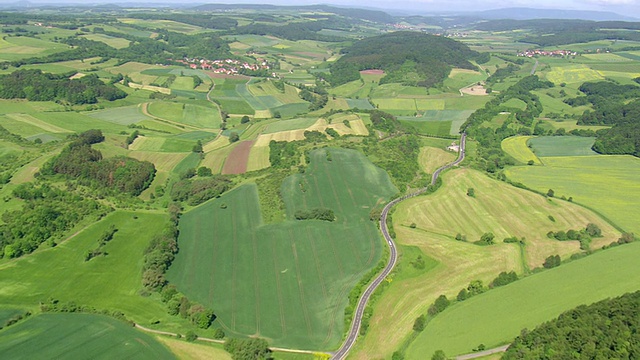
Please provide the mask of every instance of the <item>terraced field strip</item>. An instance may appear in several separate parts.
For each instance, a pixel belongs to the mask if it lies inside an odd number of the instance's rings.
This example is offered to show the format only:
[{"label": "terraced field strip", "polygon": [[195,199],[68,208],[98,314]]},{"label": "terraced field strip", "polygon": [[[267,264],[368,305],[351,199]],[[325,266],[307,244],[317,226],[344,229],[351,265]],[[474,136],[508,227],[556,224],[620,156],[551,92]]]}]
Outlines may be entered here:
[{"label": "terraced field strip", "polygon": [[541,159],[546,166],[540,167],[515,167],[507,169],[505,173],[510,180],[520,182],[536,190],[546,193],[548,189],[553,189],[557,197],[561,196],[572,197],[574,202],[586,205],[595,210],[626,231],[640,234],[640,224],[637,220],[640,216],[640,212],[637,206],[640,202],[640,192],[636,191],[640,174],[640,159],[631,156],[601,155],[590,156],[548,157]]},{"label": "terraced field strip", "polygon": [[591,148],[596,138],[590,137],[562,136],[544,136],[542,137],[534,137],[529,140],[529,144],[537,156],[541,157],[564,156],[581,156],[598,155]]},{"label": "terraced field strip", "polygon": [[[343,332],[343,316],[348,289],[379,259],[381,247],[374,226],[368,219],[370,208],[395,192],[386,173],[372,165],[363,155],[355,151],[338,149],[312,151],[312,161],[304,175],[300,174],[287,178],[281,188],[289,220],[272,224],[262,224],[256,185],[244,185],[185,214],[181,221],[181,251],[168,273],[169,278],[179,289],[203,304],[215,304],[218,320],[228,333],[247,336],[257,335],[271,339],[274,345],[302,349],[324,349],[336,346]],[[308,210],[323,205],[334,210],[337,218],[335,222],[313,220],[301,221],[293,220],[294,211],[304,209]],[[326,150],[331,152],[332,161],[327,160]]]},{"label": "terraced field strip", "polygon": [[68,133],[69,130],[53,125],[41,120],[34,117],[28,114],[6,114],[5,116],[13,120],[28,124],[37,127],[41,129],[45,132],[56,133]]},{"label": "terraced field strip", "polygon": [[171,352],[151,336],[136,330],[126,323],[103,315],[67,313],[46,313],[34,316],[0,332],[0,351],[4,357],[15,359],[62,358],[125,358],[148,359],[177,359]]},{"label": "terraced field strip", "polygon": [[[531,328],[556,317],[561,313],[582,304],[587,304],[640,289],[640,274],[637,270],[637,259],[640,254],[640,243],[633,243],[597,253],[554,269],[533,275],[503,287],[497,288],[450,307],[430,321],[423,332],[419,334],[407,351],[406,356],[412,359],[422,358],[440,349],[451,355],[470,352],[480,342],[490,347],[512,341],[523,328]],[[621,271],[627,275],[620,277]]]},{"label": "terraced field strip", "polygon": [[251,149],[255,142],[256,141],[242,141],[235,146],[226,159],[222,170],[222,174],[241,174],[246,172],[247,170],[248,163]]},{"label": "terraced field strip", "polygon": [[530,161],[537,165],[541,165],[542,164],[540,160],[536,155],[528,146],[528,142],[533,136],[515,136],[513,137],[509,137],[502,141],[501,146],[504,151],[518,161],[524,164],[526,164]]},{"label": "terraced field strip", "polygon": [[254,145],[250,151],[249,158],[247,164],[247,171],[253,171],[262,169],[270,167],[269,155],[270,151],[269,146],[261,146],[259,147]]},{"label": "terraced field strip", "polygon": [[[594,239],[594,249],[618,238],[619,232],[593,212],[569,202],[557,200],[550,202],[541,196],[492,179],[477,171],[465,169],[451,170],[443,175],[443,186],[436,193],[423,197],[418,197],[402,202],[394,214],[394,226],[399,244],[417,246],[425,254],[437,261],[438,265],[428,272],[421,272],[408,278],[396,278],[378,301],[371,323],[385,326],[372,326],[361,344],[357,346],[354,358],[365,359],[381,356],[390,356],[402,343],[411,331],[415,318],[425,313],[438,295],[444,294],[451,299],[472,280],[481,279],[486,285],[502,271],[523,272],[523,260],[533,267],[540,266],[545,257],[552,254],[561,254],[565,259],[572,253],[579,251],[577,242],[560,242],[546,238],[546,232],[553,228],[564,229],[583,227],[590,221],[605,229],[605,238]],[[526,237],[525,260],[516,245],[501,243],[505,235]],[[496,239],[496,245],[484,247],[471,244],[485,232],[494,232]],[[454,240],[457,233],[467,236],[467,242]],[[483,341],[462,343],[471,349]],[[466,196],[467,190],[473,186],[476,197]],[[429,357],[424,351],[421,357],[415,351],[411,359]],[[398,329],[389,335],[388,328]],[[553,215],[555,222],[549,220],[548,215]],[[462,351],[449,354],[466,353],[467,349]],[[424,340],[421,335],[415,342]]]}]

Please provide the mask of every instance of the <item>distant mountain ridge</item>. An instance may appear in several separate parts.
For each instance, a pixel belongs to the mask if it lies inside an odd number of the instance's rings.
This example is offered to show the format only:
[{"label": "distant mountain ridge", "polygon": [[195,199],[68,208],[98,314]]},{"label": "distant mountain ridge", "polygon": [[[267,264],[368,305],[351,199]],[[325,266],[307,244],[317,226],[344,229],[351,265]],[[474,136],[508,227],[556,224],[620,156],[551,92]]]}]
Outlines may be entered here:
[{"label": "distant mountain ridge", "polygon": [[637,18],[625,16],[612,12],[599,11],[577,10],[538,9],[532,8],[504,8],[500,9],[482,11],[471,14],[476,17],[487,19],[510,19],[519,20],[542,19],[577,19],[599,21],[637,21]]}]

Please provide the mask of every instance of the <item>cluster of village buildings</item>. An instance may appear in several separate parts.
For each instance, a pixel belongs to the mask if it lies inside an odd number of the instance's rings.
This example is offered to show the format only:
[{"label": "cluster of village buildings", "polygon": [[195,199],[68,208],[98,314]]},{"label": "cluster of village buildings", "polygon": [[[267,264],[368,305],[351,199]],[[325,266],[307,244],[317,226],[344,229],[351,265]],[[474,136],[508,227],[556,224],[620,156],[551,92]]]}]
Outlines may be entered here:
[{"label": "cluster of village buildings", "polygon": [[192,69],[210,70],[215,73],[232,75],[237,74],[243,69],[250,71],[256,71],[270,68],[269,64],[264,59],[258,59],[258,64],[251,64],[246,62],[233,59],[215,60],[188,58],[176,61],[189,66]]},{"label": "cluster of village buildings", "polygon": [[569,50],[556,50],[550,51],[539,49],[535,50],[526,50],[518,53],[517,56],[523,57],[546,56],[562,56],[560,57],[569,56],[573,56],[577,55],[577,52]]}]

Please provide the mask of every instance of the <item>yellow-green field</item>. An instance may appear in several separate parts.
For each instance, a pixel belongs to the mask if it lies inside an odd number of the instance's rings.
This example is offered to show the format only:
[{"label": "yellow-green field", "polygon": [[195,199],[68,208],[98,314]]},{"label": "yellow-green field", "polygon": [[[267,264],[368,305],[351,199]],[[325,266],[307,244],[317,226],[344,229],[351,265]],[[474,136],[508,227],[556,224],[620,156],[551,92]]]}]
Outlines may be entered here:
[{"label": "yellow-green field", "polygon": [[604,79],[601,74],[585,65],[582,64],[578,65],[570,65],[559,67],[553,67],[546,75],[547,79],[555,84],[568,83],[581,83],[589,81],[600,80]]},{"label": "yellow-green field", "polygon": [[541,159],[545,166],[526,167],[514,167],[504,171],[508,178],[514,181],[520,182],[534,189],[545,192],[552,188],[557,196],[572,197],[575,202],[589,206],[605,216],[615,224],[626,231],[640,234],[640,211],[637,205],[640,204],[640,191],[637,191],[640,177],[640,159],[631,156],[617,155],[597,155],[589,156],[547,157]]},{"label": "yellow-green field", "polygon": [[452,152],[439,148],[425,146],[420,149],[418,160],[421,168],[424,172],[429,174],[433,173],[436,169],[449,163],[456,159],[456,154]]},{"label": "yellow-green field", "polygon": [[[519,273],[523,272],[523,259],[530,268],[541,266],[544,258],[552,254],[559,254],[564,258],[580,250],[577,242],[561,242],[548,239],[545,234],[553,229],[583,228],[589,221],[598,224],[606,235],[598,243],[612,242],[620,233],[589,210],[573,204],[559,200],[549,201],[544,197],[492,179],[474,170],[460,169],[447,172],[443,179],[444,184],[436,193],[411,199],[399,204],[393,216],[398,244],[416,246],[440,263],[433,270],[405,279],[392,279],[390,287],[385,291],[376,304],[369,332],[356,346],[353,359],[389,358],[410,333],[415,318],[427,312],[429,305],[442,293],[453,299],[459,290],[467,286],[470,281],[480,279],[487,285],[499,272],[514,270]],[[477,241],[484,232],[493,232],[496,236],[496,245],[483,247],[453,239],[457,233],[465,234],[469,241]],[[521,256],[518,245],[501,243],[506,236],[526,237],[525,260]],[[476,196],[472,198],[466,195],[468,187],[474,187]],[[549,220],[548,215],[554,216],[556,223]],[[410,227],[411,223],[417,224],[415,230]]]},{"label": "yellow-green field", "polygon": [[501,144],[503,151],[504,151],[518,161],[524,164],[526,164],[530,161],[537,165],[541,165],[542,164],[536,155],[530,149],[527,144],[528,140],[532,138],[532,136],[515,136],[504,139]]}]

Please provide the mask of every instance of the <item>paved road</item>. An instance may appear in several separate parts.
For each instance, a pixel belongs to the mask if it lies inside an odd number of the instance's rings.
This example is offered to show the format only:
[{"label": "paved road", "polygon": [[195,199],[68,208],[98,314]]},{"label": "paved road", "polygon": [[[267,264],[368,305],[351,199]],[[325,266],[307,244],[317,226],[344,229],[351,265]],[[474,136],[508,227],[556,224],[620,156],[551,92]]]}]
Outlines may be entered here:
[{"label": "paved road", "polygon": [[[427,191],[426,187],[415,192],[393,200],[386,205],[381,213],[380,224],[381,231],[390,249],[390,259],[387,265],[383,270],[367,288],[362,295],[358,303],[348,336],[341,347],[334,354],[332,359],[337,360],[341,360],[345,358],[355,343],[359,333],[363,315],[366,305],[374,291],[391,272],[397,261],[397,250],[395,244],[388,232],[387,223],[387,218],[390,211],[396,204],[404,200],[421,194]],[[459,156],[454,162],[439,168],[433,173],[431,185],[435,184],[440,173],[445,170],[462,162],[465,156],[466,132],[461,135]]]},{"label": "paved road", "polygon": [[536,58],[536,61],[531,71],[530,75],[534,75],[536,71],[539,64],[539,62]]}]

